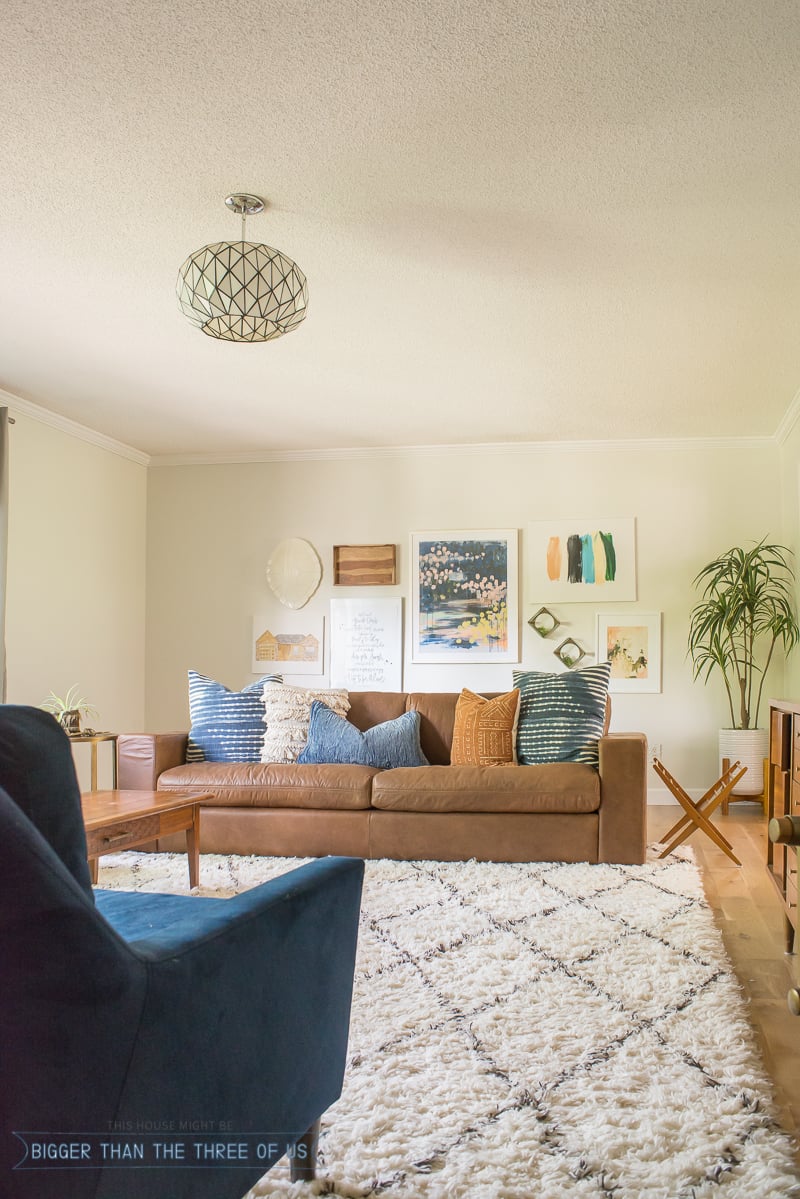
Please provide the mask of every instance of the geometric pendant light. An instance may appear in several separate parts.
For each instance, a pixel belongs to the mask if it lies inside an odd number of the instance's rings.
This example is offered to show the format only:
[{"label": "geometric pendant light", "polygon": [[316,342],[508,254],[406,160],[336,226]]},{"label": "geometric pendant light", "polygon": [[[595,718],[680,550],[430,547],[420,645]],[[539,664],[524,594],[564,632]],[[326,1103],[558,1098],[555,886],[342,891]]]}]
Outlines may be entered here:
[{"label": "geometric pendant light", "polygon": [[296,328],[305,318],[308,301],[308,289],[305,275],[293,261],[281,252],[266,245],[245,241],[245,224],[247,216],[262,212],[265,204],[259,196],[238,193],[226,197],[225,204],[242,218],[242,236],[239,242],[223,242],[205,246],[189,256],[179,271],[177,285],[178,304],[190,322],[211,337],[234,342],[262,342],[274,339]]}]

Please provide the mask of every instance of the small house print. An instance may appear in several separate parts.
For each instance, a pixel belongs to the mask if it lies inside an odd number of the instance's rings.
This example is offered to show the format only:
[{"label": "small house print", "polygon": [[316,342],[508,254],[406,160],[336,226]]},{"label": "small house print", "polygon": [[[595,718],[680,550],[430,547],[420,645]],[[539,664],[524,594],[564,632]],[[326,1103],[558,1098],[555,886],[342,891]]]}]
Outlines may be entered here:
[{"label": "small house print", "polygon": [[267,630],[256,639],[255,654],[257,662],[315,662],[319,660],[320,654],[319,638],[313,634],[275,634]]}]

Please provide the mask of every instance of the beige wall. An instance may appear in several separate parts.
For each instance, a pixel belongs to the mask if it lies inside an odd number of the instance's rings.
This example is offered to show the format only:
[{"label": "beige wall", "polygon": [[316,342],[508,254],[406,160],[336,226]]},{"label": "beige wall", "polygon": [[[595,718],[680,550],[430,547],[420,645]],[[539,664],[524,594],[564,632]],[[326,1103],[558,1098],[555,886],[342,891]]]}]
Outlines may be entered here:
[{"label": "beige wall", "polygon": [[[525,575],[526,526],[536,519],[636,516],[639,588],[637,602],[623,610],[664,613],[664,677],[662,694],[614,697],[614,728],[642,729],[661,749],[670,770],[691,788],[707,787],[716,764],[716,730],[726,721],[722,689],[693,683],[685,649],[692,576],[707,560],[733,543],[781,533],[781,477],[778,446],[764,443],[754,448],[649,446],[593,449],[423,451],[242,465],[151,466],[149,487],[148,566],[147,724],[158,729],[187,727],[186,670],[191,666],[237,689],[257,677],[250,672],[251,619],[254,611],[281,612],[265,581],[265,566],[274,546],[286,536],[306,537],[316,547],[325,568],[322,584],[304,612],[328,616],[330,597],[365,594],[358,589],[332,588],[331,568],[333,544],[395,542],[399,548],[400,585],[371,593],[405,595],[406,625],[409,612],[409,535],[412,530],[520,528],[522,661],[527,667],[558,669],[551,642],[540,639],[525,623],[542,601],[529,591]],[[511,684],[511,666],[416,666],[405,657],[404,687],[423,690],[502,689]],[[568,632],[594,651],[596,605],[575,603],[553,606]],[[783,690],[782,666],[775,673],[773,691]]]},{"label": "beige wall", "polygon": [[95,727],[114,730],[140,729],[144,726],[145,558],[147,466],[12,409],[15,422],[10,430],[9,497],[9,548],[6,634],[9,702],[39,705],[52,689],[60,696],[74,683],[98,710]]},{"label": "beige wall", "polygon": [[[794,551],[796,572],[800,576],[800,419],[793,426],[780,447],[780,468],[783,518],[782,541]],[[774,690],[770,698],[800,699],[800,646],[787,659],[784,686],[780,697]],[[799,576],[797,592],[798,609],[800,612],[800,580]]]},{"label": "beige wall", "polygon": [[[539,669],[559,669],[551,653],[556,640],[541,640],[526,623],[542,599],[530,592],[525,572],[527,525],[537,519],[636,516],[639,599],[626,605],[553,604],[566,632],[593,651],[598,609],[664,613],[664,676],[661,694],[614,697],[614,727],[643,729],[675,774],[694,790],[706,786],[715,765],[716,728],[726,720],[721,687],[694,684],[684,650],[693,575],[704,562],[731,544],[767,535],[800,546],[800,422],[779,445],[657,446],[416,451],[220,466],[151,466],[48,422],[12,407],[7,645],[9,701],[34,704],[77,683],[99,710],[98,725],[119,730],[187,728],[186,670],[192,666],[235,688],[249,683],[252,613],[285,614],[266,584],[265,567],[273,548],[286,536],[306,537],[318,550],[324,569],[322,585],[303,612],[327,618],[332,596],[404,595],[407,632],[409,610],[409,533],[417,529],[520,529],[521,663]],[[373,591],[332,587],[332,545],[387,542],[398,544],[399,584]],[[414,666],[406,649],[405,688],[501,690],[511,684],[511,665]],[[800,695],[800,650],[786,667],[780,662],[769,679],[768,694]],[[292,681],[314,683],[315,676],[295,676]]]}]

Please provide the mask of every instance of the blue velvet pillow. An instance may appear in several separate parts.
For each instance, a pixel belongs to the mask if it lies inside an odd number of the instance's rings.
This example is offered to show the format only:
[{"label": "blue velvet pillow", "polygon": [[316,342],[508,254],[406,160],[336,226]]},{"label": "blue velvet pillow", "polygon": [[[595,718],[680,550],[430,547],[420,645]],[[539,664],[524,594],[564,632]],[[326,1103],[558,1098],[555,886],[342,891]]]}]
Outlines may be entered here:
[{"label": "blue velvet pillow", "polygon": [[393,720],[384,722],[362,732],[347,720],[335,713],[323,703],[316,700],[312,703],[307,744],[297,758],[298,763],[317,764],[351,764],[371,766],[382,769],[429,765],[420,747],[419,712],[410,711]]},{"label": "blue velvet pillow", "polygon": [[260,762],[265,733],[265,708],[263,696],[264,685],[267,680],[282,682],[282,675],[263,676],[238,692],[192,670],[188,671],[191,726],[186,754],[186,761],[237,762]]}]

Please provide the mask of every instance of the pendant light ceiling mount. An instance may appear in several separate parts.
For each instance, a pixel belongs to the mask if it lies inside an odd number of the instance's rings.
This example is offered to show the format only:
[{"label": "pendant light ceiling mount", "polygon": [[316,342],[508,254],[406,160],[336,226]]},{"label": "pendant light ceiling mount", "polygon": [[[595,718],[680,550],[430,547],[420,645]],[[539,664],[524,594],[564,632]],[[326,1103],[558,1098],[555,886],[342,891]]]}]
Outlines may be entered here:
[{"label": "pendant light ceiling mount", "polygon": [[267,245],[246,241],[246,217],[262,213],[266,205],[262,198],[250,193],[233,193],[225,198],[226,207],[242,218],[241,241],[217,243],[205,246],[189,256],[180,269],[177,284],[179,306],[190,322],[209,336],[222,340],[253,343],[272,340],[295,329],[305,318],[308,301],[308,289],[305,275],[289,257]]},{"label": "pendant light ceiling mount", "polygon": [[260,214],[266,207],[265,201],[260,197],[247,193],[235,193],[225,197],[225,205],[237,214],[247,216]]}]

